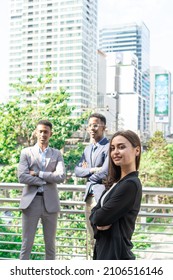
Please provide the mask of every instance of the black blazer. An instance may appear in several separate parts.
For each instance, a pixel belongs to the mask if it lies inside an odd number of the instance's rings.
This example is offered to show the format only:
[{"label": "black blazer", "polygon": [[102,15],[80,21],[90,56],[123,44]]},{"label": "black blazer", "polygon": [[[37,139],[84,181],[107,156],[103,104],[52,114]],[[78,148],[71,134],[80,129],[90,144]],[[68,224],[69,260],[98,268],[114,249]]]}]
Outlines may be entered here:
[{"label": "black blazer", "polygon": [[[101,197],[97,205],[93,209],[90,218],[91,224],[94,230],[96,242],[94,253],[94,259],[99,260],[117,260],[136,259],[131,251],[133,246],[131,240],[132,235],[134,231],[135,226],[135,222],[140,208],[141,199],[142,195],[142,186],[140,181],[138,177],[138,171],[130,173],[126,176],[116,184],[107,195],[104,200],[102,208],[100,203]],[[97,230],[97,226],[104,226],[112,224],[108,230],[102,231]]]}]

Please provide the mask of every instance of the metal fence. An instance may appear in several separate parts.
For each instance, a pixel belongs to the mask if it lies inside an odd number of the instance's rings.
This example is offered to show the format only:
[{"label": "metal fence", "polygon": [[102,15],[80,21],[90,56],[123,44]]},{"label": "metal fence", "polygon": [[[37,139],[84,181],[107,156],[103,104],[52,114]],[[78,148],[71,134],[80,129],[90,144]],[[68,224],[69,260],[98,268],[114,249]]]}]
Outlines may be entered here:
[{"label": "metal fence", "polygon": [[[143,197],[140,212],[137,219],[135,232],[132,239],[134,246],[133,250],[138,260],[139,259],[173,259],[173,206],[172,202],[173,192],[173,188],[153,188],[145,187],[143,190]],[[57,251],[57,259],[92,259],[92,251],[90,247],[89,236],[86,227],[84,209],[83,194],[86,186],[81,185],[68,185],[62,184],[58,186],[61,205],[61,212],[58,221],[57,235],[56,239]],[[16,183],[0,183],[0,259],[18,259],[21,246],[21,237],[22,233],[21,224],[21,213],[18,207],[22,189],[24,185]],[[44,249],[42,229],[41,225],[39,223],[31,257],[33,259],[44,259]]]}]

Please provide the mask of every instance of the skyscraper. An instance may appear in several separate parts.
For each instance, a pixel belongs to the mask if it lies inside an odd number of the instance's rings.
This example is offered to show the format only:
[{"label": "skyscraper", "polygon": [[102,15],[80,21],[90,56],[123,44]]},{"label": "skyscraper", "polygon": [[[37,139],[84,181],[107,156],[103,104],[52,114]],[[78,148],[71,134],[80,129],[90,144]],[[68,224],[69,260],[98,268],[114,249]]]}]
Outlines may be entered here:
[{"label": "skyscraper", "polygon": [[143,125],[142,125],[144,133],[148,133],[149,129],[149,99],[150,95],[149,76],[149,65],[150,43],[150,32],[146,26],[143,22],[141,23],[133,23],[117,25],[112,27],[107,27],[100,30],[99,37],[99,47],[103,52],[107,53],[116,52],[114,53],[128,52],[132,52],[137,56],[138,60],[138,68],[142,75],[142,82],[141,93],[139,93],[141,97],[139,106],[142,106],[144,114],[143,121]]},{"label": "skyscraper", "polygon": [[[54,91],[61,87],[71,94],[70,105],[76,105],[75,115],[79,115],[84,107],[95,107],[97,95],[97,4],[97,0],[62,0],[11,0],[10,40],[9,69],[9,83],[16,83],[19,78],[26,82],[29,82],[28,75],[37,75],[44,71],[45,66],[47,62],[51,63],[52,71],[59,74],[46,89],[48,91]],[[11,95],[14,93],[11,88]]]},{"label": "skyscraper", "polygon": [[114,126],[114,130],[125,129],[130,129],[141,135],[143,134],[143,117],[144,111],[141,105],[142,101],[141,94],[141,73],[138,67],[138,59],[136,55],[130,52],[123,52],[117,53],[111,52],[113,53],[107,53],[107,94],[112,100],[112,98],[116,99],[116,107],[108,111],[112,114],[115,114],[114,122],[117,124]]}]

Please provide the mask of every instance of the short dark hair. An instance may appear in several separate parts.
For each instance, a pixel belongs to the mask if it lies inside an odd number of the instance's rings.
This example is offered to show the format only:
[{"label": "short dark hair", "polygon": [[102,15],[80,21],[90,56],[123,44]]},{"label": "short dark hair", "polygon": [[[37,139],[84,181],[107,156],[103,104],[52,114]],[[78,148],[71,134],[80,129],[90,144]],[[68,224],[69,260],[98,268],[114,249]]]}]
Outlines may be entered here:
[{"label": "short dark hair", "polygon": [[92,118],[97,118],[100,119],[106,126],[106,120],[105,116],[99,113],[94,113],[90,115],[89,118],[89,119]]},{"label": "short dark hair", "polygon": [[52,123],[49,121],[45,119],[46,120],[41,120],[37,123],[37,127],[39,125],[44,125],[50,127],[51,131],[52,129]]}]

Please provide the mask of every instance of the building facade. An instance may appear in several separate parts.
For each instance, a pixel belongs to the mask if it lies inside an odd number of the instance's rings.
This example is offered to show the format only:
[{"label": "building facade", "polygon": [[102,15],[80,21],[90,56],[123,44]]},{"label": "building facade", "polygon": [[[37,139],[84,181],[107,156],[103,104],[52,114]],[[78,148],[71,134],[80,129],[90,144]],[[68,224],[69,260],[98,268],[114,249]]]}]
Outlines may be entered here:
[{"label": "building facade", "polygon": [[[141,91],[138,92],[139,97],[140,95],[139,103],[142,103],[137,105],[140,106],[143,111],[142,123],[139,128],[141,134],[149,134],[149,101],[150,95],[149,64],[150,42],[150,32],[146,26],[143,22],[141,23],[133,23],[117,25],[112,27],[107,27],[100,30],[99,35],[99,47],[103,52],[108,53],[118,53],[120,57],[117,57],[116,63],[119,63],[119,58],[121,61],[121,53],[131,52],[137,56],[138,60],[138,69],[141,73],[142,77],[141,84]],[[115,87],[115,91],[119,90],[119,86],[118,83]],[[141,123],[141,120],[138,121]]]},{"label": "building facade", "polygon": [[97,108],[102,108],[103,111],[105,106],[106,86],[106,54],[99,50],[97,52]]},{"label": "building facade", "polygon": [[97,65],[98,64],[97,70],[98,68],[97,77],[97,106],[96,110],[97,112],[101,112],[106,118],[106,131],[107,137],[115,132],[115,122],[116,124],[115,117],[115,111],[116,101],[114,98],[110,98],[106,93],[106,85],[107,79],[106,81],[107,73],[107,54],[99,50],[98,51]]},{"label": "building facade", "polygon": [[[97,99],[97,0],[40,0],[11,0],[10,38],[9,69],[9,83],[16,83],[19,78],[23,81],[27,83],[30,75],[38,75],[44,71],[46,63],[50,63],[52,71],[58,75],[54,78],[51,84],[47,86],[46,91],[55,91],[61,87],[70,93],[70,105],[76,105],[75,115],[80,115],[84,108],[92,107],[96,107]],[[14,90],[10,88],[10,95],[14,94]]]},{"label": "building facade", "polygon": [[131,52],[123,52],[119,53],[107,53],[107,95],[111,98],[116,100],[116,107],[112,108],[112,115],[114,112],[115,118],[115,130],[122,129],[129,129],[133,130],[137,133],[140,134],[141,131],[143,131],[143,119],[144,109],[142,106],[141,85],[142,77],[141,73],[138,68],[138,59],[136,55]]}]

